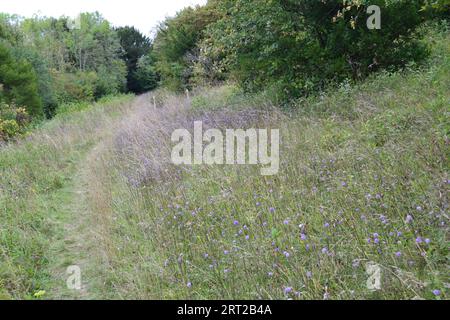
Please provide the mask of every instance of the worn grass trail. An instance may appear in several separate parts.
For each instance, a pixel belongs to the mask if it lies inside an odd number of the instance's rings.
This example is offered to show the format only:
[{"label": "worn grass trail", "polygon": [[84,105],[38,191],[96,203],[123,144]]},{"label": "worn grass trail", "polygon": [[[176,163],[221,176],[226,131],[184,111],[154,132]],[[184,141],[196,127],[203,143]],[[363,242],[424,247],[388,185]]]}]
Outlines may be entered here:
[{"label": "worn grass trail", "polygon": [[[102,264],[100,247],[97,242],[99,227],[93,220],[93,215],[89,201],[90,186],[88,181],[91,170],[89,166],[99,153],[103,142],[100,138],[98,143],[92,147],[80,159],[67,185],[54,196],[51,202],[58,205],[52,216],[54,223],[58,225],[61,232],[57,234],[50,249],[49,262],[51,279],[48,290],[49,294],[48,298],[55,299],[89,299],[100,298],[93,292],[92,288],[101,285],[98,275],[108,266]],[[72,266],[79,268],[81,275],[81,289],[68,289],[67,280],[71,274],[68,268]]]},{"label": "worn grass trail", "polygon": [[[90,213],[87,199],[89,192],[87,185],[90,173],[89,164],[94,162],[104,138],[110,134],[121,117],[128,113],[137,99],[129,96],[124,96],[94,104],[92,108],[70,114],[64,114],[38,128],[26,139],[2,148],[0,157],[0,299],[87,299],[94,298],[89,289],[96,281],[97,277],[93,267],[102,268],[101,258],[97,261],[96,229],[90,218]],[[68,290],[66,283],[68,277],[67,266],[79,266],[82,273],[82,290]]]},{"label": "worn grass trail", "polygon": [[[102,181],[98,181],[94,178],[96,170],[101,170],[101,158],[111,144],[110,138],[114,136],[114,131],[124,114],[133,114],[137,107],[149,107],[148,98],[144,96],[134,98],[122,107],[121,117],[117,117],[118,113],[112,114],[96,128],[95,134],[91,136],[89,145],[78,156],[74,163],[64,187],[50,197],[48,203],[53,206],[51,218],[60,231],[56,233],[49,251],[49,267],[50,280],[48,284],[48,299],[85,299],[105,298],[103,276],[109,267],[105,253],[104,232],[108,232],[108,222],[111,218],[107,210],[101,208],[109,205],[111,200],[107,195],[102,199]],[[69,289],[67,283],[70,274],[67,267],[78,267],[81,273],[81,289]]]}]

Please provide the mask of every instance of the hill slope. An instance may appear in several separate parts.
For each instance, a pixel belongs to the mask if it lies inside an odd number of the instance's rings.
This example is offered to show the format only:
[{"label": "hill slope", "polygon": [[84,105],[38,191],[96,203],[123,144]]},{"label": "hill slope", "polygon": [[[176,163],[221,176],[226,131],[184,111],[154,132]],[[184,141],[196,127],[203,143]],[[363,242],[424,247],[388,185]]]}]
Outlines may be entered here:
[{"label": "hill slope", "polygon": [[[288,114],[273,109],[264,97],[246,97],[225,87],[201,94],[192,99],[157,93],[158,109],[152,106],[152,95],[122,99],[53,120],[24,141],[2,148],[0,156],[0,256],[0,293],[3,298],[197,298],[339,299],[368,298],[426,298],[445,297],[448,248],[448,108],[450,100],[450,40],[447,34],[437,41],[433,61],[428,68],[395,74],[381,74],[356,87],[344,86],[333,92],[299,102],[295,112]],[[280,174],[270,177],[262,177],[257,166],[215,166],[175,167],[170,163],[171,133],[178,128],[191,128],[193,120],[201,120],[211,128],[280,128],[282,141]],[[83,287],[79,293],[65,290],[65,267],[77,264],[82,269]],[[371,261],[381,269],[381,289],[376,291],[368,290],[366,267]],[[217,106],[217,111],[203,110],[198,106]]]}]

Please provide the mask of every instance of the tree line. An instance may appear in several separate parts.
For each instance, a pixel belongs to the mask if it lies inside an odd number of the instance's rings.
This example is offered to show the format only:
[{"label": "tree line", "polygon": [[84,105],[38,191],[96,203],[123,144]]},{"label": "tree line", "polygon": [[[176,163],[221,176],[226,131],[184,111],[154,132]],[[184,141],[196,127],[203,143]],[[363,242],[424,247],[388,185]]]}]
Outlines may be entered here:
[{"label": "tree line", "polygon": [[[430,19],[448,19],[450,11],[450,0],[237,0],[209,0],[205,6],[184,9],[175,16],[164,21],[160,26],[154,42],[154,54],[157,68],[162,84],[174,89],[188,88],[198,85],[219,83],[225,80],[232,80],[248,91],[271,90],[282,98],[293,98],[316,92],[330,84],[362,79],[371,73],[385,69],[394,70],[424,59],[428,53],[427,48],[422,44],[418,27]],[[381,11],[381,29],[367,29],[367,9],[375,4]]]}]

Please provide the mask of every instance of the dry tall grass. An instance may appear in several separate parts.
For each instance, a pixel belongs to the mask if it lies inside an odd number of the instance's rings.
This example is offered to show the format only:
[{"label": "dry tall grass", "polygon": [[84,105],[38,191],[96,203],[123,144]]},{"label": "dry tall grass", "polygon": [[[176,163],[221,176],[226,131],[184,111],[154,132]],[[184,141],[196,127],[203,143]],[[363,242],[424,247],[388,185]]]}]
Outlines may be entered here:
[{"label": "dry tall grass", "polygon": [[[122,298],[191,298],[346,299],[379,298],[410,299],[415,297],[434,298],[438,288],[444,295],[448,197],[446,138],[442,113],[449,100],[448,62],[424,72],[380,76],[356,88],[344,87],[337,92],[303,101],[298,113],[286,115],[270,107],[255,109],[252,100],[240,99],[240,107],[216,100],[215,96],[198,94],[189,100],[183,96],[166,96],[154,110],[149,96],[143,96],[133,112],[119,125],[91,176],[100,183],[95,186],[93,202],[100,205],[110,218],[105,238],[108,267],[103,275],[109,287],[101,288],[103,293]],[[203,120],[206,128],[280,128],[282,141],[281,172],[273,177],[263,177],[255,166],[173,166],[169,158],[172,145],[169,137],[175,128],[192,128],[194,120]],[[366,285],[368,277],[365,268],[367,262],[376,262],[382,270],[382,290],[370,291]],[[198,101],[225,106],[213,111],[197,107]]]}]

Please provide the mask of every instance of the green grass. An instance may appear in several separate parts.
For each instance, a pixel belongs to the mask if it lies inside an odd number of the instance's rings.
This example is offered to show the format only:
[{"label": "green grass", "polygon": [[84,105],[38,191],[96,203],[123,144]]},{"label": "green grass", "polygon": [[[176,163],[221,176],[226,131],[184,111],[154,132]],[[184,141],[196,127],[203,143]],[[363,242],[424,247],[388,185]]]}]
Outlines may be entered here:
[{"label": "green grass", "polygon": [[66,218],[61,210],[64,188],[71,183],[72,177],[83,157],[96,140],[96,125],[108,118],[115,109],[130,101],[130,97],[125,96],[110,101],[106,104],[100,105],[72,115],[68,118],[63,116],[44,124],[26,139],[16,144],[11,144],[0,149],[0,298],[33,298],[34,293],[47,287],[50,276],[49,272],[50,248],[56,241],[62,241],[64,236],[59,219]]}]

